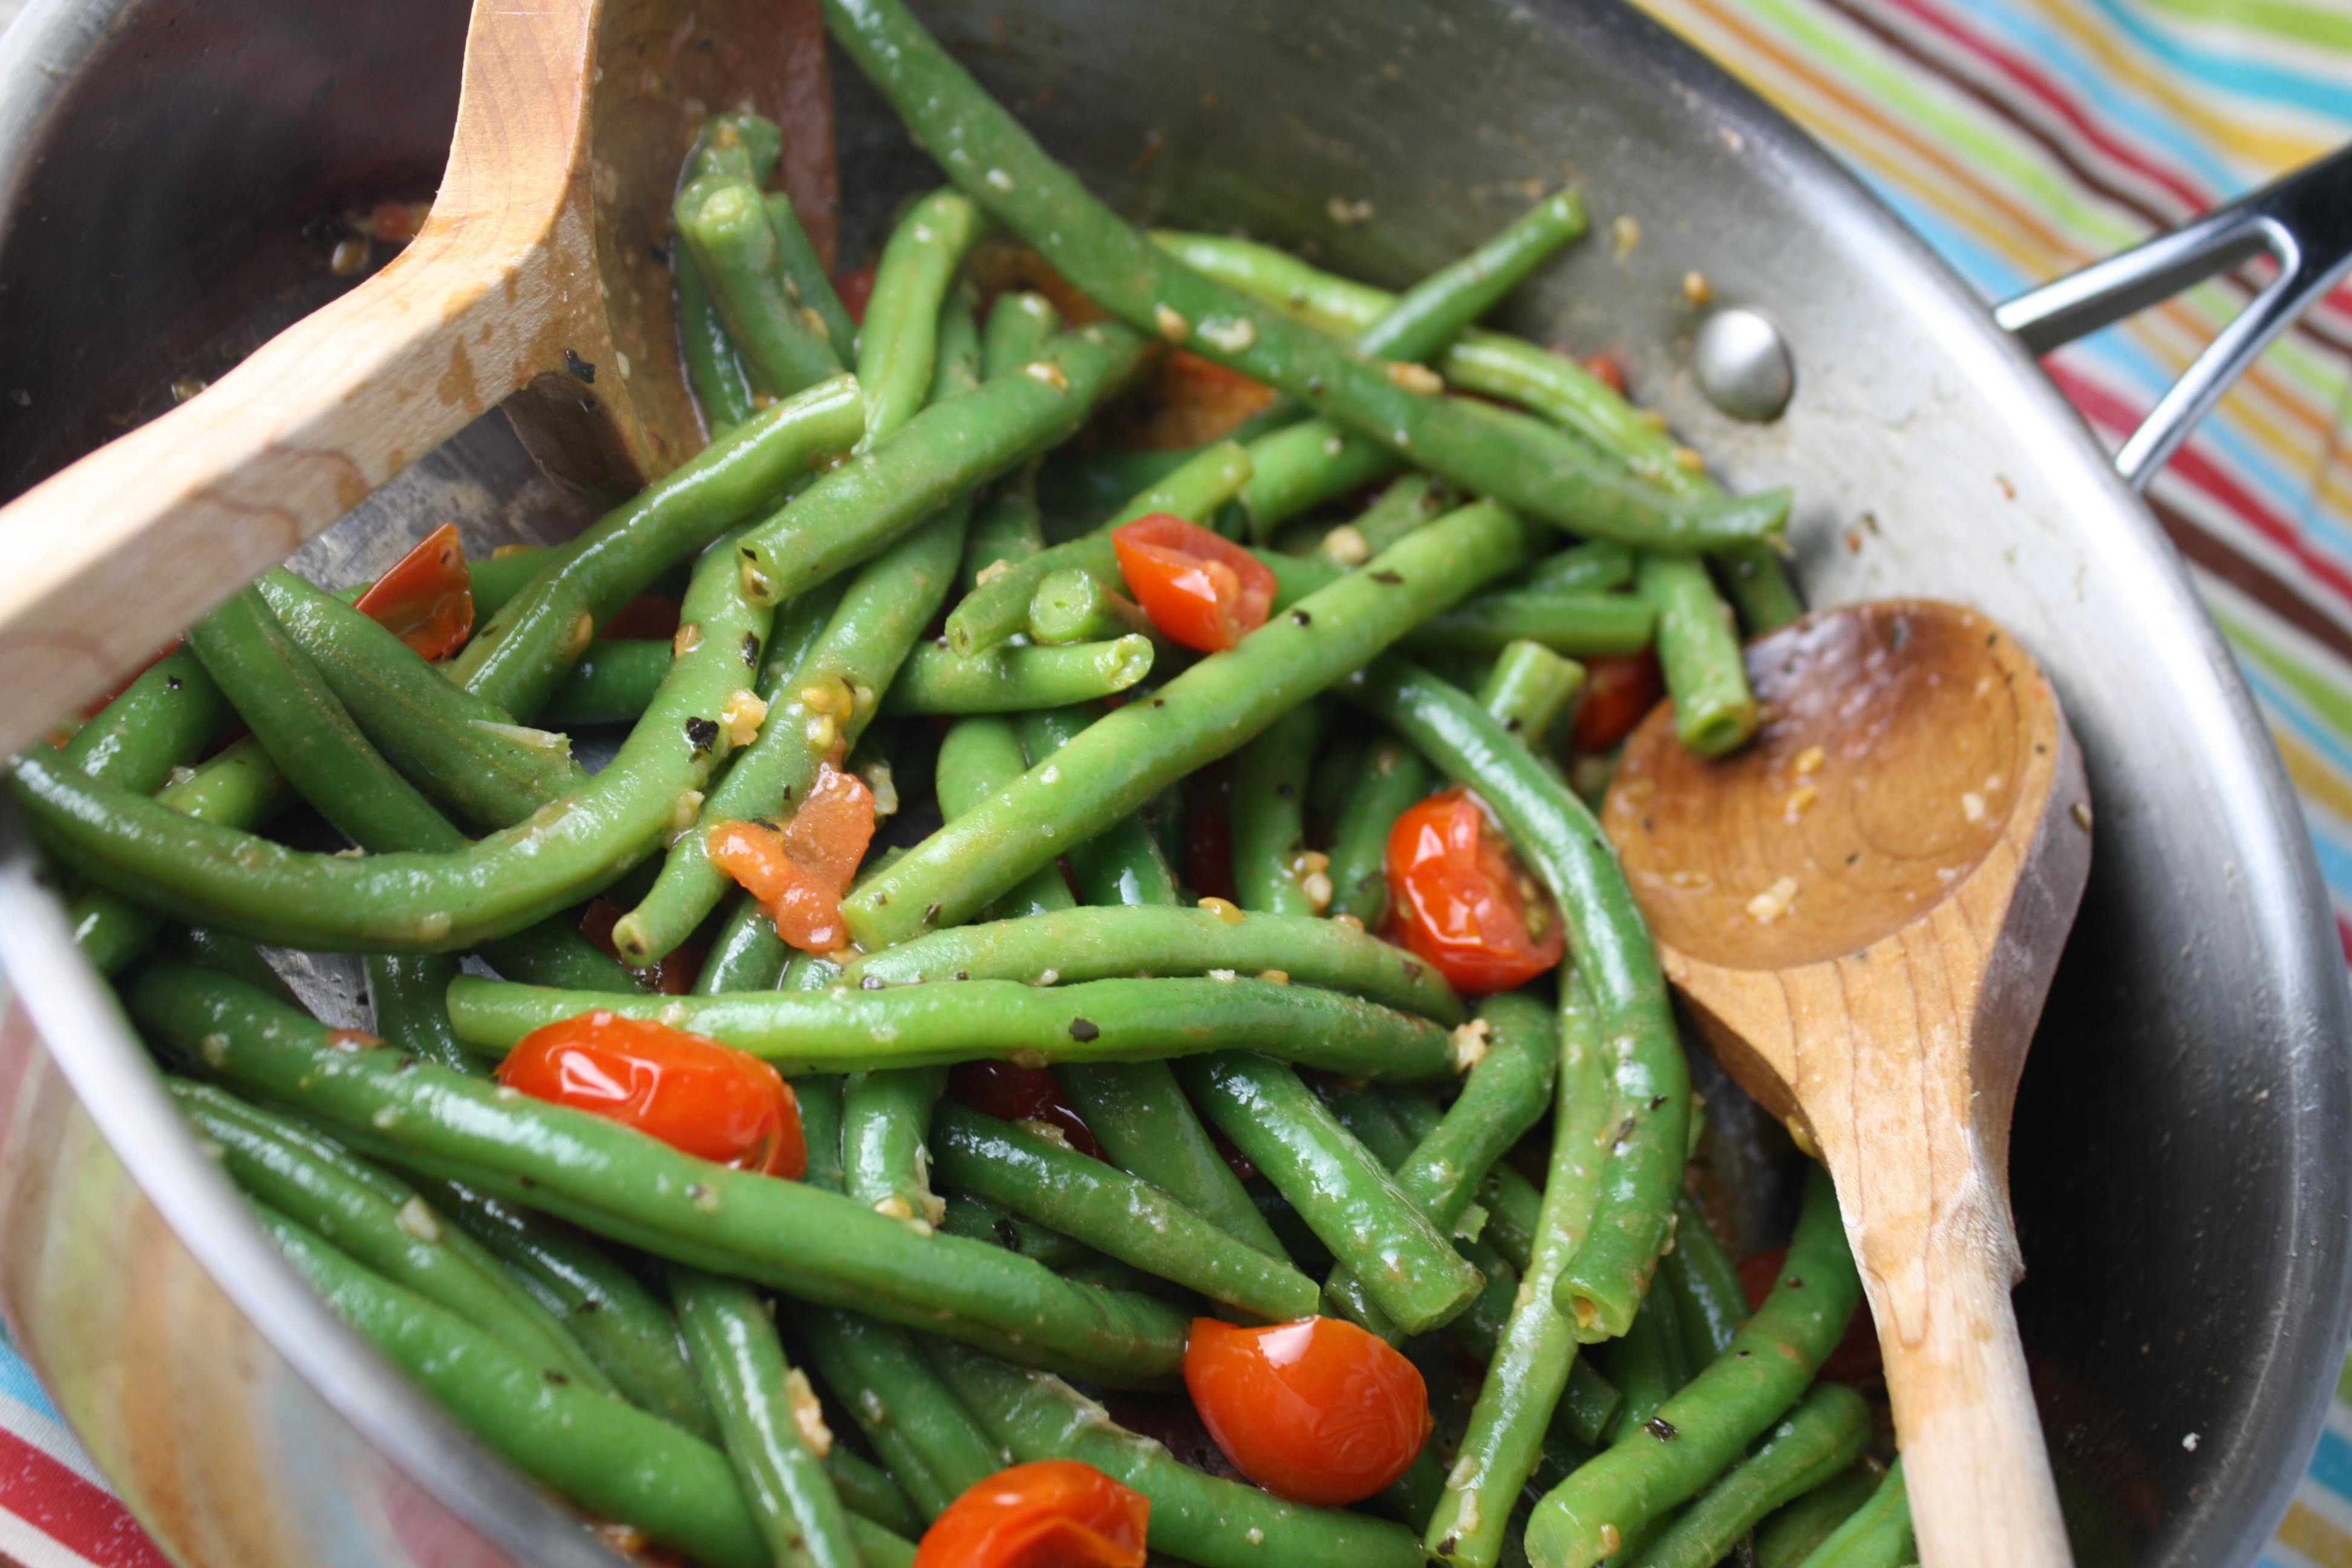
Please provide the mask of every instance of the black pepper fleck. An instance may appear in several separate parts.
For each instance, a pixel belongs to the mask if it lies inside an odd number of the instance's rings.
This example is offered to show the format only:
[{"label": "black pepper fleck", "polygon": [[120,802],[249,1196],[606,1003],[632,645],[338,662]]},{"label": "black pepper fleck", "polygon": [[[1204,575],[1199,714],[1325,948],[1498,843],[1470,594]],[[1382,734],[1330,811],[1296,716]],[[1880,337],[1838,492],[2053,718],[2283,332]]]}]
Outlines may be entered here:
[{"label": "black pepper fleck", "polygon": [[562,1385],[566,1384],[571,1381],[568,1375],[560,1370],[552,1368],[544,1368],[541,1375],[545,1381],[552,1384]]},{"label": "black pepper fleck", "polygon": [[1678,1428],[1662,1417],[1653,1417],[1644,1424],[1644,1430],[1660,1442],[1671,1442],[1679,1436]]},{"label": "black pepper fleck", "polygon": [[167,689],[175,692],[182,689],[182,682],[180,679],[175,677],[167,677],[166,683]]},{"label": "black pepper fleck", "polygon": [[1652,1099],[1649,1104],[1649,1108],[1654,1110],[1660,1109],[1668,1102],[1669,1095],[1660,1094]]},{"label": "black pepper fleck", "polygon": [[1081,1042],[1091,1042],[1099,1037],[1100,1031],[1097,1026],[1088,1020],[1080,1018],[1073,1020],[1067,1031],[1073,1038]]},{"label": "black pepper fleck", "polygon": [[1291,620],[1297,626],[1304,627],[1311,624],[1311,616],[1305,608],[1296,608],[1291,613]]},{"label": "black pepper fleck", "polygon": [[932,923],[938,920],[941,912],[941,906],[940,902],[934,901],[926,908],[923,918],[925,923]]},{"label": "black pepper fleck", "polygon": [[1370,580],[1386,585],[1394,585],[1402,584],[1403,580],[1401,574],[1391,569],[1381,569],[1369,574]]},{"label": "black pepper fleck", "polygon": [[711,719],[696,716],[686,720],[683,726],[685,734],[695,755],[698,756],[711,750],[715,745],[719,733],[719,725]]},{"label": "black pepper fleck", "polygon": [[760,640],[756,633],[747,632],[744,636],[741,647],[741,659],[747,668],[757,668],[760,647]]},{"label": "black pepper fleck", "polygon": [[584,384],[593,384],[596,374],[596,365],[583,359],[572,350],[567,347],[562,353],[567,372]]}]

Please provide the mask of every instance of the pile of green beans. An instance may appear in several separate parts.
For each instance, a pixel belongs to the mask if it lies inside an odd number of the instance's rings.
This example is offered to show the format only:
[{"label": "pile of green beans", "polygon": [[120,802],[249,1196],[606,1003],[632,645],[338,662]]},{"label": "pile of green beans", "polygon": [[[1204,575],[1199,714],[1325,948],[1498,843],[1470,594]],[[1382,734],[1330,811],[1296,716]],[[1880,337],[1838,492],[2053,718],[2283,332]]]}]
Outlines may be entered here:
[{"label": "pile of green beans", "polygon": [[[499,1453],[583,1509],[719,1568],[897,1568],[956,1499],[1014,1462],[1080,1459],[1145,1494],[1153,1550],[1208,1568],[1642,1564],[1704,1568],[1748,1541],[1762,1559],[1893,1564],[1909,1545],[1907,1512],[1861,1394],[1814,1377],[1860,1296],[1827,1178],[1812,1174],[1787,1267],[1759,1311],[1685,1184],[1693,1097],[1654,946],[1572,777],[1608,764],[1570,742],[1588,662],[1655,651],[1691,750],[1735,750],[1759,721],[1737,640],[1797,613],[1772,547],[1789,497],[1727,495],[1636,411],[1573,362],[1475,323],[1587,230],[1576,193],[1554,191],[1458,262],[1391,294],[1241,240],[1138,232],[1078,187],[892,0],[824,0],[831,33],[946,172],[883,237],[866,312],[855,322],[774,173],[782,132],[748,111],[711,116],[681,170],[671,244],[684,364],[711,442],[569,543],[474,563],[478,626],[436,666],[335,590],[277,570],[228,602],[67,739],[18,759],[9,788],[73,886],[77,936],[162,1062],[187,1125],[333,1310]],[[1180,1389],[1191,1315],[1252,1322],[1342,1317],[1426,1367],[1480,1366],[1397,1481],[1353,1509],[1308,1508],[1192,1468],[1111,1417],[1094,1393]],[[503,1087],[491,1071],[529,1036],[604,1016],[667,1026],[764,1059],[789,1083],[807,1163],[797,1180],[713,1164],[615,1120]],[[1389,846],[1411,806],[1450,784],[1473,792],[1568,931],[1566,961],[1517,992],[1466,996],[1401,939]],[[711,857],[725,824],[782,828],[835,770],[865,784],[879,829],[841,905],[849,947],[797,955]],[[1157,512],[1237,539],[1275,578],[1271,618],[1219,652],[1178,647],[1123,575],[1111,531]],[[1123,452],[1104,433],[1171,343],[1266,383],[1274,401],[1225,437],[1184,452]],[[302,1011],[256,943],[366,954],[373,1032],[332,1028]],[[1025,245],[1098,308],[986,288],[1000,245]],[[673,638],[625,632],[615,617],[652,591],[679,595]],[[571,729],[627,730],[593,776],[572,759]]]}]

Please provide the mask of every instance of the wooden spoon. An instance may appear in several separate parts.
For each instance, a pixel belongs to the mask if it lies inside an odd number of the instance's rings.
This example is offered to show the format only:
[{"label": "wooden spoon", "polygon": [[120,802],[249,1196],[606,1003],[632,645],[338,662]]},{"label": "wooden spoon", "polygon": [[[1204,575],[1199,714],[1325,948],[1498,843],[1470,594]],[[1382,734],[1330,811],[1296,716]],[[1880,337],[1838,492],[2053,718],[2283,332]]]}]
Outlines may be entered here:
[{"label": "wooden spoon", "polygon": [[557,476],[600,494],[625,493],[691,456],[704,442],[679,367],[668,265],[669,210],[685,153],[708,111],[749,107],[780,121],[788,132],[783,180],[821,256],[831,257],[835,207],[824,35],[815,0],[553,0],[532,5],[478,0],[469,26],[455,138],[441,189],[421,234],[377,275],[274,338],[197,397],[74,464],[0,510],[0,757],[13,752],[152,653],[163,640],[299,545],[488,407],[504,401],[529,446]]},{"label": "wooden spoon", "polygon": [[2008,1293],[2021,1274],[2005,1176],[2011,1110],[2030,1038],[2088,874],[2091,820],[2080,757],[2048,683],[2031,658],[1990,619],[1952,605],[1910,600],[1816,614],[1750,646],[1747,667],[1768,717],[1754,745],[1717,763],[1695,758],[1676,742],[1669,708],[1652,713],[1628,743],[1602,815],[1658,942],[1663,963],[1726,1068],[1825,1163],[1834,1179],[1879,1334],[1925,1568],[2048,1568],[2072,1562]]}]

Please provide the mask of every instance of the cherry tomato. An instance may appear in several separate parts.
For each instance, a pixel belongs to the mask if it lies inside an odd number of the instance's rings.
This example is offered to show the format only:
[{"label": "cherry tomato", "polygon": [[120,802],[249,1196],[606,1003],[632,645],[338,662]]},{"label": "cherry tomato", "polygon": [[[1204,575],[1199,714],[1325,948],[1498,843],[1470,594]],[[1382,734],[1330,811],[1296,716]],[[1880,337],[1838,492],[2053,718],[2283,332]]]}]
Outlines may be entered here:
[{"label": "cherry tomato", "polygon": [[873,795],[862,780],[825,761],[799,807],[780,829],[752,822],[727,822],[715,826],[705,843],[709,860],[748,889],[762,904],[783,941],[804,952],[835,952],[848,942],[839,903],[870,843],[876,822]]},{"label": "cherry tomato", "polygon": [[625,605],[596,632],[600,637],[614,639],[671,640],[679,629],[679,601],[662,595],[640,595]]},{"label": "cherry tomato", "polygon": [[1614,358],[1606,353],[1595,353],[1580,358],[1578,362],[1583,369],[1621,396],[1625,394],[1625,383],[1622,370]]},{"label": "cherry tomato", "polygon": [[659,1023],[626,1018],[601,1009],[534,1030],[517,1043],[498,1069],[499,1082],[534,1098],[585,1110],[629,1125],[690,1155],[741,1169],[796,1179],[806,1170],[806,1149],[795,1096],[772,1066],[749,1054]]},{"label": "cherry tomato", "polygon": [[1223,438],[1235,427],[1271,401],[1275,391],[1265,384],[1184,350],[1165,352],[1139,391],[1114,406],[1100,423],[1099,435],[1109,445],[1130,449],[1159,450],[1187,449]]},{"label": "cherry tomato", "polygon": [[1258,1485],[1290,1500],[1318,1506],[1343,1506],[1370,1497],[1402,1476],[1428,1440],[1433,1426],[1422,1374],[1402,1354],[1361,1327],[1337,1319],[1313,1318],[1261,1328],[1244,1329],[1200,1317],[1192,1323],[1183,1366],[1185,1384],[1213,1438],[1243,1473]]},{"label": "cherry tomato", "polygon": [[1239,897],[1234,876],[1231,820],[1231,769],[1222,759],[1187,776],[1182,784],[1183,815],[1181,869],[1183,884],[1198,897],[1214,897],[1235,902]]},{"label": "cherry tomato", "polygon": [[1271,570],[1238,545],[1192,523],[1166,513],[1152,513],[1120,527],[1111,535],[1122,575],[1133,595],[1162,633],[1181,645],[1207,653],[1231,647],[1265,621],[1277,586]]},{"label": "cherry tomato", "polygon": [[[1883,1375],[1882,1353],[1873,1312],[1866,1300],[1853,1316],[1843,1337],[1821,1367],[1819,1375],[1825,1380],[1863,1384]],[[1786,1261],[1787,1248],[1776,1248],[1748,1258],[1738,1268],[1741,1284],[1751,1309],[1759,1308],[1779,1277]]]},{"label": "cherry tomato", "polygon": [[1067,1101],[1049,1068],[1025,1068],[1005,1060],[976,1060],[957,1065],[950,1072],[947,1093],[959,1103],[1006,1121],[1039,1121],[1059,1129],[1072,1148],[1100,1160],[1104,1152],[1077,1110]]},{"label": "cherry tomato", "polygon": [[1399,816],[1387,845],[1386,862],[1395,934],[1407,948],[1436,967],[1458,991],[1487,994],[1511,989],[1556,966],[1564,952],[1564,927],[1547,893],[1522,867],[1477,803],[1458,787],[1422,800]]},{"label": "cherry tomato", "polygon": [[979,1482],[961,1495],[935,1520],[920,1540],[913,1568],[1139,1568],[1145,1563],[1150,1500],[1090,1466],[1073,1460],[1045,1460],[1012,1467]]},{"label": "cherry tomato", "polygon": [[870,266],[838,274],[833,279],[837,294],[853,322],[861,325],[876,282],[876,269]]},{"label": "cherry tomato", "polygon": [[1625,738],[1656,703],[1663,691],[1663,674],[1654,652],[1646,649],[1638,654],[1592,657],[1585,660],[1590,679],[1577,708],[1571,725],[1571,740],[1578,751],[1602,752]]},{"label": "cherry tomato", "polygon": [[475,612],[470,588],[470,574],[455,524],[444,524],[432,531],[362,595],[354,606],[399,636],[410,647],[427,659],[444,658],[462,646],[472,628]]}]

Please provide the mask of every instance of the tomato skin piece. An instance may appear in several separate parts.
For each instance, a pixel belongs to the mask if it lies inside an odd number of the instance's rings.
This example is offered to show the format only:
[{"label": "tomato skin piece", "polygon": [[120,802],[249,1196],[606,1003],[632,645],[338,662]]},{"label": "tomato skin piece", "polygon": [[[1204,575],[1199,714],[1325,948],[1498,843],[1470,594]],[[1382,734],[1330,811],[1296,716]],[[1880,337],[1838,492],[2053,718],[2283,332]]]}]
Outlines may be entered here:
[{"label": "tomato skin piece", "polygon": [[1105,1152],[1075,1107],[1066,1100],[1048,1068],[1025,1068],[1006,1060],[977,1060],[957,1064],[950,1072],[946,1093],[958,1102],[982,1113],[1009,1122],[1041,1122],[1059,1129],[1074,1150],[1102,1160]]},{"label": "tomato skin piece", "polygon": [[836,274],[833,279],[836,293],[853,322],[861,326],[876,283],[876,268],[865,267]]},{"label": "tomato skin piece", "polygon": [[1597,656],[1585,660],[1589,679],[1571,722],[1571,742],[1580,752],[1602,752],[1628,736],[1664,694],[1663,672],[1654,650],[1645,649],[1637,654]]},{"label": "tomato skin piece", "polygon": [[601,1009],[534,1030],[516,1044],[497,1070],[500,1084],[543,1100],[586,1110],[628,1125],[691,1155],[739,1169],[798,1180],[806,1169],[806,1147],[795,1095],[772,1065],[750,1054],[659,1023],[625,1018]]},{"label": "tomato skin piece", "polygon": [[1233,647],[1266,620],[1277,587],[1272,571],[1245,550],[1206,529],[1168,513],[1151,513],[1113,531],[1112,539],[1123,580],[1157,627],[1171,639],[1199,651],[1213,652]]},{"label": "tomato skin piece", "polygon": [[926,1531],[918,1547],[913,1568],[1143,1568],[1150,1500],[1092,1467],[1074,1460],[1044,1460],[1011,1467],[974,1485],[955,1500]]},{"label": "tomato skin piece", "polygon": [[432,531],[371,586],[355,603],[355,607],[400,637],[411,648],[428,660],[441,659],[457,651],[471,633],[475,614],[467,564],[455,524],[443,524]]},{"label": "tomato skin piece", "polygon": [[1422,1373],[1402,1354],[1369,1331],[1341,1319],[1312,1318],[1260,1328],[1239,1328],[1208,1317],[1192,1321],[1183,1364],[1185,1384],[1210,1434],[1238,1469],[1259,1486],[1291,1501],[1336,1508],[1369,1499],[1402,1476],[1426,1444],[1434,1426]]},{"label": "tomato skin piece", "polygon": [[1427,798],[1401,814],[1388,841],[1386,864],[1393,910],[1393,936],[1437,969],[1459,992],[1485,995],[1515,988],[1558,965],[1565,951],[1564,925],[1545,890],[1521,868],[1478,804],[1457,787]]},{"label": "tomato skin piece", "polygon": [[712,826],[704,847],[710,863],[731,877],[762,904],[782,941],[802,951],[819,954],[839,950],[848,940],[839,904],[871,840],[876,824],[874,799],[864,781],[826,761],[795,813],[780,829],[757,822],[723,822]]}]

